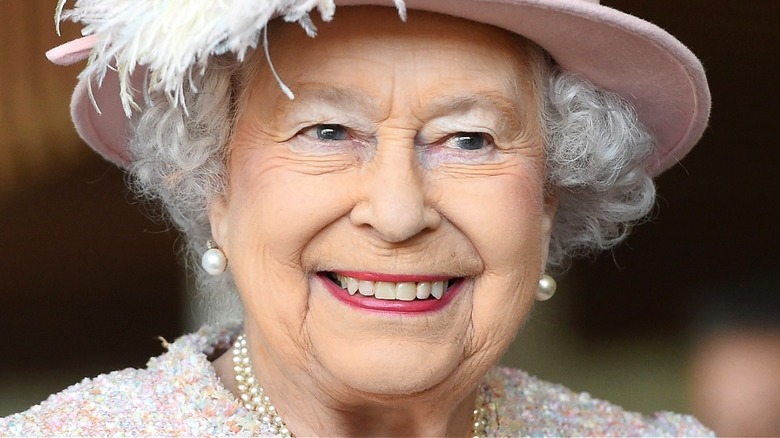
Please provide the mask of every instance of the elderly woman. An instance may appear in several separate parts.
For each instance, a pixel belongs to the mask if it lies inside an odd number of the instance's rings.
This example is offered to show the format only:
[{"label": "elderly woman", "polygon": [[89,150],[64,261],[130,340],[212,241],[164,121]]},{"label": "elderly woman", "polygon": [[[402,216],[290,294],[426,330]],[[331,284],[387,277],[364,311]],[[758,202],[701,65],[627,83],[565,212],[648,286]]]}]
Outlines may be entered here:
[{"label": "elderly woman", "polygon": [[549,299],[556,287],[549,273],[568,257],[615,244],[654,205],[653,177],[681,158],[701,136],[709,111],[708,89],[700,63],[683,45],[657,27],[589,0],[343,1],[335,15],[332,1],[221,1],[217,2],[80,0],[60,17],[84,23],[86,37],[49,52],[54,62],[67,63],[90,57],[73,99],[73,118],[82,137],[108,159],[127,169],[140,196],[162,200],[173,223],[185,234],[190,252],[203,264],[200,285],[215,307],[229,307],[236,296],[244,319],[240,326],[206,327],[171,344],[143,370],[127,369],[76,384],[28,411],[0,420],[0,435],[76,434],[349,436],[582,435],[702,435],[710,432],[690,417],[664,413],[650,418],[496,365],[537,300]]}]

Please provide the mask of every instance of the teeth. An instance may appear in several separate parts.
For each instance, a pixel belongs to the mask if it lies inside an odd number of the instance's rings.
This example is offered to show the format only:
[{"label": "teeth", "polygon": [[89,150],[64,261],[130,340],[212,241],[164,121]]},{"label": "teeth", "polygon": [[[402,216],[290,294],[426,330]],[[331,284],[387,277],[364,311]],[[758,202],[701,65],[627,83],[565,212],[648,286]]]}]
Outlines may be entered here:
[{"label": "teeth", "polygon": [[376,282],[376,285],[374,293],[375,298],[379,299],[390,300],[394,300],[396,297],[396,288],[394,283],[384,282]]},{"label": "teeth", "polygon": [[412,301],[416,299],[426,299],[432,296],[437,299],[441,299],[447,288],[447,281],[425,282],[376,282],[364,280],[359,280],[354,278],[341,275],[336,275],[337,283],[351,295],[358,293],[364,296],[373,296],[378,299]]},{"label": "teeth", "polygon": [[368,281],[359,281],[359,286],[358,290],[361,295],[368,296],[373,296],[374,294],[374,282]]},{"label": "teeth", "polygon": [[357,292],[358,288],[358,282],[356,279],[347,277],[341,276],[342,280],[340,281],[342,285],[342,288],[344,288],[344,283],[346,283],[348,292],[352,295],[353,295]]},{"label": "teeth", "polygon": [[430,296],[431,288],[431,283],[429,282],[422,282],[417,284],[416,291],[416,298],[421,299],[425,299],[429,297]]},{"label": "teeth", "polygon": [[432,283],[431,291],[431,295],[438,299],[442,297],[444,290],[445,286],[444,282],[438,281]]},{"label": "teeth", "polygon": [[417,285],[411,282],[404,282],[402,283],[398,283],[395,289],[395,298],[399,300],[407,301],[411,301],[415,299],[416,295]]}]

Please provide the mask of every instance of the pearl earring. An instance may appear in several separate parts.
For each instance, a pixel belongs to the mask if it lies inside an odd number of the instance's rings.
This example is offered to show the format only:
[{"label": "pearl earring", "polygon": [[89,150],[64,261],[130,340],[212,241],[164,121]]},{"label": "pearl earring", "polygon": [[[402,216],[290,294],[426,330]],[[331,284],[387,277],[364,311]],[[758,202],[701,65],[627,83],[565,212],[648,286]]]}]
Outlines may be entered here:
[{"label": "pearl earring", "polygon": [[221,274],[226,270],[227,264],[227,258],[223,251],[218,247],[214,241],[210,240],[207,243],[208,250],[203,254],[201,262],[203,268],[209,275],[217,276]]},{"label": "pearl earring", "polygon": [[550,276],[545,274],[540,278],[537,291],[535,297],[537,301],[545,301],[551,298],[555,294],[557,286],[556,281]]}]

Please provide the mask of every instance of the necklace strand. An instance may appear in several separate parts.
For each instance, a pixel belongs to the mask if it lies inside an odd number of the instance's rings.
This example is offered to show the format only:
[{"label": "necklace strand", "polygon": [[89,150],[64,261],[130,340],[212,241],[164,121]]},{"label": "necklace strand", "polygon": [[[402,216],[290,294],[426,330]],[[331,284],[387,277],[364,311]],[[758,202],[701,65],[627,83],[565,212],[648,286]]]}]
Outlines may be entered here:
[{"label": "necklace strand", "polygon": [[[274,406],[271,402],[270,398],[264,391],[255,378],[248,352],[247,343],[245,334],[241,334],[235,341],[232,349],[235,377],[241,401],[246,408],[254,413],[258,422],[268,428],[272,433],[280,435],[285,438],[289,438],[293,436]],[[477,398],[476,406],[472,413],[472,437],[484,437],[486,433],[488,409],[484,396],[480,393]]]},{"label": "necklace strand", "polygon": [[266,395],[254,376],[252,368],[252,364],[248,354],[246,338],[245,334],[241,334],[236,340],[233,345],[233,358],[235,377],[241,400],[246,408],[255,413],[257,419],[261,424],[266,426],[272,433],[280,435],[285,438],[291,438],[292,434],[271,402],[270,397]]}]

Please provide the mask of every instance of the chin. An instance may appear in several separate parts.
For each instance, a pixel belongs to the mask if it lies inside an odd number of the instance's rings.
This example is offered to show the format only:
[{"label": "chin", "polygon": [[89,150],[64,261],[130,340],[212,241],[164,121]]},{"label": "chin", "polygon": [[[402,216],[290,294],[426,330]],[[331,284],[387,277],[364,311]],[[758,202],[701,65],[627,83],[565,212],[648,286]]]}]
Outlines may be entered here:
[{"label": "chin", "polygon": [[429,345],[423,345],[408,343],[397,343],[377,342],[359,345],[345,345],[341,348],[325,352],[316,352],[318,360],[334,378],[345,386],[364,393],[380,396],[400,396],[424,393],[431,390],[456,372],[458,365],[463,362],[462,349],[450,347],[431,349]]},{"label": "chin", "polygon": [[453,375],[464,362],[467,342],[471,337],[471,304],[472,282],[461,282],[457,295],[444,307],[428,312],[394,312],[369,310],[344,303],[333,294],[334,289],[328,290],[319,279],[313,279],[307,320],[312,328],[309,332],[310,352],[314,360],[326,374],[346,387],[366,394],[398,396],[423,393],[432,389]]}]

